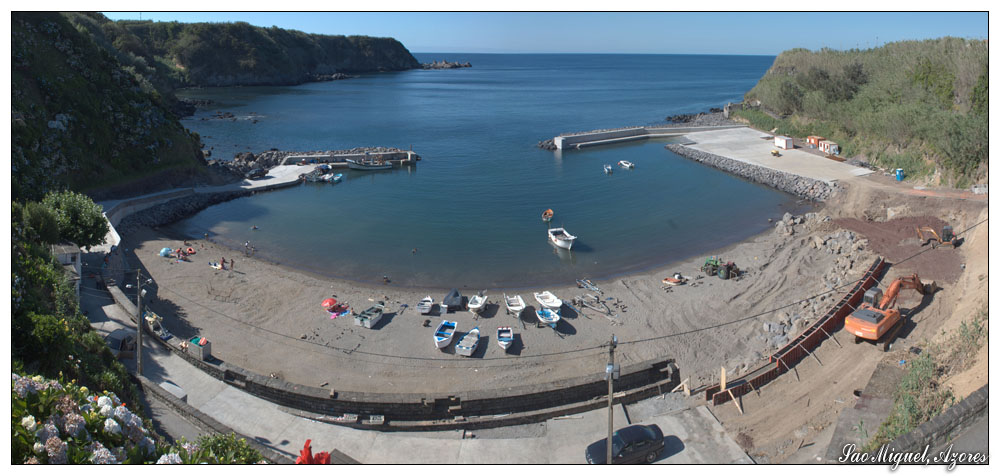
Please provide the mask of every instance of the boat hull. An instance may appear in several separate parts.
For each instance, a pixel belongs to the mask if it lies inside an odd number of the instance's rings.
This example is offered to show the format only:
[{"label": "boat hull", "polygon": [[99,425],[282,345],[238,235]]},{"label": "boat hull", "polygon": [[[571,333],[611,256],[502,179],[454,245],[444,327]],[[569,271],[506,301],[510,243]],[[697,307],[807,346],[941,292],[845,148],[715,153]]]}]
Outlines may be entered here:
[{"label": "boat hull", "polygon": [[353,170],[371,171],[372,170],[384,170],[393,168],[391,163],[384,163],[380,164],[361,162],[357,162],[347,158],[347,163],[349,168]]},{"label": "boat hull", "polygon": [[436,329],[434,335],[434,339],[435,345],[438,349],[442,349],[448,346],[452,341],[457,328],[457,324],[450,321],[443,321]]},{"label": "boat hull", "polygon": [[507,327],[502,327],[497,329],[497,343],[502,349],[506,351],[513,343],[513,332],[511,328]]}]

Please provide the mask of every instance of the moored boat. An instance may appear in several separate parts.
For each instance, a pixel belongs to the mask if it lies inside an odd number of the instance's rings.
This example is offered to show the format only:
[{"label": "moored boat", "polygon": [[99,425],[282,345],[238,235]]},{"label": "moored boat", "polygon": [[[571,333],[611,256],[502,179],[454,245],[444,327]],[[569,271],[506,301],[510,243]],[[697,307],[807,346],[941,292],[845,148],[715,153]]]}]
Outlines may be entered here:
[{"label": "moored boat", "polygon": [[554,309],[559,309],[562,305],[562,301],[550,292],[548,291],[544,291],[541,293],[534,293],[535,298],[543,308]]},{"label": "moored boat", "polygon": [[434,305],[434,301],[431,296],[427,296],[417,303],[416,309],[419,313],[425,315],[430,314],[432,310]]},{"label": "moored boat", "polygon": [[338,174],[333,174],[329,180],[332,183],[339,183],[342,179],[344,174],[340,173],[336,173]]},{"label": "moored boat", "polygon": [[571,249],[575,240],[577,237],[568,233],[565,229],[561,227],[551,228],[548,231],[549,240],[555,245],[561,248]]},{"label": "moored boat", "polygon": [[618,165],[622,167],[623,168],[630,169],[634,168],[634,164],[631,162],[626,160],[622,160],[618,162]]},{"label": "moored boat", "polygon": [[320,180],[326,182],[332,182],[332,177],[333,179],[334,174],[330,173],[329,174],[321,175]]},{"label": "moored boat", "polygon": [[434,333],[434,341],[437,348],[442,349],[446,347],[450,344],[457,329],[457,323],[452,321],[443,320],[436,329]]},{"label": "moored boat", "polygon": [[613,174],[613,167],[609,164],[605,164],[603,167],[605,173],[611,175],[609,174]]},{"label": "moored boat", "polygon": [[538,317],[539,321],[553,328],[555,328],[557,324],[561,317],[558,309],[541,308],[536,310],[536,316]]},{"label": "moored boat", "polygon": [[355,170],[380,170],[391,169],[392,165],[391,163],[381,159],[364,159],[358,160],[350,159],[346,159],[349,168]]},{"label": "moored boat", "polygon": [[513,314],[515,318],[520,318],[521,314],[525,308],[525,304],[523,300],[520,295],[509,296],[505,294],[504,296],[506,308],[509,314]]},{"label": "moored boat", "polygon": [[376,305],[367,309],[360,314],[356,315],[354,319],[355,324],[370,329],[380,321],[383,315],[385,303],[383,301],[379,301]]},{"label": "moored boat", "polygon": [[468,308],[472,313],[478,314],[484,310],[486,306],[488,296],[483,294],[485,293],[481,292],[474,296],[470,297],[468,304]]},{"label": "moored boat", "polygon": [[546,209],[542,214],[542,221],[546,222],[546,223],[550,222],[554,214],[554,213],[552,209]]},{"label": "moored boat", "polygon": [[499,346],[506,351],[513,343],[514,337],[512,329],[509,327],[499,327],[497,330],[497,341]]},{"label": "moored boat", "polygon": [[476,350],[480,336],[480,332],[478,327],[475,327],[462,337],[462,338],[455,346],[456,353],[463,356],[470,357]]}]

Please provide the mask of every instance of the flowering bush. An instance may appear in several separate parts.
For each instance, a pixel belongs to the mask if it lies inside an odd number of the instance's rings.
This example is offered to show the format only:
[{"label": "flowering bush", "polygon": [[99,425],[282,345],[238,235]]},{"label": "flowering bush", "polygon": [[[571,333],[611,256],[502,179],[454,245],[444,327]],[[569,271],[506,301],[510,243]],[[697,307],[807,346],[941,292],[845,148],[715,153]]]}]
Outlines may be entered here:
[{"label": "flowering bush", "polygon": [[12,372],[12,461],[28,464],[106,464],[127,463],[188,464],[207,463],[240,464],[263,462],[260,454],[235,434],[204,436],[193,444],[182,439],[176,446],[157,444],[141,418],[132,412],[112,393],[93,394],[84,386],[79,386],[72,382],[65,384],[38,376],[24,377]]}]

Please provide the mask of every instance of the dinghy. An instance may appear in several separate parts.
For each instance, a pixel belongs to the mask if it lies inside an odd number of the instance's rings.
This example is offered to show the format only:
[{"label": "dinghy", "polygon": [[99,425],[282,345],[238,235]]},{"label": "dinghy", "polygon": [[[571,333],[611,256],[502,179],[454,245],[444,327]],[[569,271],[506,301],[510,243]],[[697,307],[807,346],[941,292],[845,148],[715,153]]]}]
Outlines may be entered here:
[{"label": "dinghy", "polygon": [[330,173],[329,174],[321,175],[320,179],[324,182],[331,182],[332,184],[332,179],[334,175],[335,174]]},{"label": "dinghy", "polygon": [[557,323],[560,319],[560,315],[558,309],[552,309],[542,308],[535,311],[540,322],[554,328],[556,327]]},{"label": "dinghy", "polygon": [[544,291],[541,293],[534,293],[535,299],[541,304],[543,308],[554,309],[559,309],[562,305],[562,301],[550,292],[548,291]]},{"label": "dinghy", "polygon": [[609,175],[612,174],[613,174],[613,169],[611,165],[609,164],[605,164],[603,167],[605,173]]},{"label": "dinghy", "polygon": [[542,214],[542,221],[546,222],[546,223],[550,222],[554,214],[554,213],[552,209],[546,209]]},{"label": "dinghy", "polygon": [[662,280],[663,284],[674,286],[685,284],[687,282],[687,278],[683,276],[679,273],[674,273],[673,277],[667,277]]},{"label": "dinghy", "polygon": [[509,314],[513,314],[516,318],[520,318],[521,314],[525,308],[525,304],[523,300],[520,295],[508,296],[505,294],[504,296],[506,308]]},{"label": "dinghy", "polygon": [[618,162],[618,165],[626,169],[630,169],[634,168],[634,164],[631,162],[626,160],[622,160]]},{"label": "dinghy", "polygon": [[460,293],[456,289],[452,289],[443,299],[441,304],[443,311],[448,310],[446,311],[456,310],[462,307],[462,297]]},{"label": "dinghy", "polygon": [[548,230],[548,236],[550,241],[555,245],[561,248],[568,249],[568,250],[572,248],[574,241],[577,237],[568,233],[564,228],[560,227],[556,228],[552,228]]},{"label": "dinghy", "polygon": [[378,323],[382,318],[385,305],[383,301],[379,301],[376,305],[367,309],[360,314],[356,315],[354,319],[355,324],[370,329]]},{"label": "dinghy", "polygon": [[332,183],[337,183],[341,181],[343,177],[343,173],[339,173],[332,175],[329,180]]},{"label": "dinghy", "polygon": [[452,321],[443,320],[436,329],[434,335],[434,341],[437,348],[442,349],[448,346],[452,340],[457,327],[457,323]]},{"label": "dinghy", "polygon": [[456,353],[463,356],[471,357],[477,347],[480,336],[480,332],[478,327],[475,327],[462,337],[462,338],[455,346]]},{"label": "dinghy", "polygon": [[419,313],[425,315],[431,313],[434,303],[434,299],[430,296],[426,296],[417,304],[416,308]]},{"label": "dinghy", "polygon": [[470,297],[468,304],[468,309],[475,314],[478,314],[484,310],[486,306],[488,296],[484,295],[484,292],[480,292],[480,293],[474,296]]},{"label": "dinghy", "polygon": [[514,339],[513,330],[509,327],[499,327],[497,330],[497,341],[499,346],[506,351],[512,344]]}]

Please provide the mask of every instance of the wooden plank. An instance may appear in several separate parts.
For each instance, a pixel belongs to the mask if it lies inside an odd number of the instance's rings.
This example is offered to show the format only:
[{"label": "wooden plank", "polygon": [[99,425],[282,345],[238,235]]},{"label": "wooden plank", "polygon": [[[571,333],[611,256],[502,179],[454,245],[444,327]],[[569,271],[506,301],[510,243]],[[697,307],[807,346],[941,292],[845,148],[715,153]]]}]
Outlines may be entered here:
[{"label": "wooden plank", "polygon": [[733,394],[731,390],[727,390],[727,392],[732,399],[732,400],[737,407],[741,415],[745,414],[744,413],[744,412],[736,398]]}]

